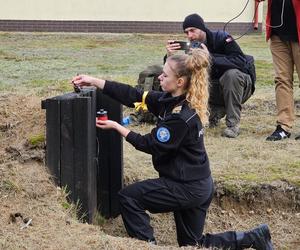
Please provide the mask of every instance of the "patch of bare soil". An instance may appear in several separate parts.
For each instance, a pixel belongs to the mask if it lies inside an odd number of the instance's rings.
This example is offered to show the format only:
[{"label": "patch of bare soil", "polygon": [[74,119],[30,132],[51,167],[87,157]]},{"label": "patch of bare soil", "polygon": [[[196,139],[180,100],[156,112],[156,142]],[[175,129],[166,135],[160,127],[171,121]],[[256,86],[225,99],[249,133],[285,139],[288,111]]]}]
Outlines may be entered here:
[{"label": "patch of bare soil", "polygon": [[[141,241],[131,239],[127,235],[120,216],[114,219],[107,220],[101,225],[90,225],[80,222],[75,216],[76,207],[67,203],[64,191],[54,185],[44,165],[44,142],[39,142],[33,145],[29,142],[31,137],[44,133],[45,117],[44,111],[40,107],[40,99],[34,96],[23,96],[11,94],[0,94],[0,215],[0,249],[147,249],[178,249],[176,239],[176,232],[172,214],[159,214],[151,215],[151,222],[155,230],[158,246],[153,246]],[[268,184],[253,184],[245,190],[244,186],[237,190],[233,190],[221,181],[215,180],[216,194],[213,202],[209,210],[205,228],[206,233],[215,233],[227,230],[247,230],[261,223],[269,224],[276,249],[299,249],[300,243],[300,235],[299,188],[284,181],[275,181]],[[124,176],[126,185],[135,181],[157,176],[152,166],[150,157],[137,151],[124,141]],[[149,130],[151,126],[145,125],[133,128],[143,133]],[[247,106],[247,112],[255,112],[261,105]],[[269,109],[274,109],[271,103]],[[193,249],[191,246],[183,249]]]}]

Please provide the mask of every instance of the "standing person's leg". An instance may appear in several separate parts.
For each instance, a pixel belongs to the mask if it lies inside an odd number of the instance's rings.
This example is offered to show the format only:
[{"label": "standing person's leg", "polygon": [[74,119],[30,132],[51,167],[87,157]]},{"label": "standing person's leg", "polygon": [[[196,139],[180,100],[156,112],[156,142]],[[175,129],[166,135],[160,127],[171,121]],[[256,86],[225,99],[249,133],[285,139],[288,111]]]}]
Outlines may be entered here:
[{"label": "standing person's leg", "polygon": [[[291,44],[292,48],[293,58],[296,68],[297,74],[298,74],[298,78],[300,81],[300,46],[298,42],[294,42]],[[300,140],[300,134],[295,137],[296,140]]]},{"label": "standing person's leg", "polygon": [[296,70],[298,75],[299,81],[300,79],[300,46],[298,42],[291,42],[291,46],[292,50],[293,60],[296,67]]},{"label": "standing person's leg", "polygon": [[244,73],[237,69],[232,69],[226,71],[219,80],[223,91],[226,113],[226,124],[227,128],[224,131],[223,135],[227,137],[234,138],[238,136],[242,105],[245,101],[249,99],[252,93],[252,83],[250,75]]},{"label": "standing person's leg", "polygon": [[290,132],[293,125],[294,119],[294,109],[293,86],[293,82],[294,62],[292,52],[291,43],[282,41],[276,36],[272,36],[270,40],[270,49],[272,54],[273,62],[275,73],[275,90],[277,113],[277,127],[273,134],[268,137],[267,136],[267,140],[279,140],[284,139],[290,137]]}]

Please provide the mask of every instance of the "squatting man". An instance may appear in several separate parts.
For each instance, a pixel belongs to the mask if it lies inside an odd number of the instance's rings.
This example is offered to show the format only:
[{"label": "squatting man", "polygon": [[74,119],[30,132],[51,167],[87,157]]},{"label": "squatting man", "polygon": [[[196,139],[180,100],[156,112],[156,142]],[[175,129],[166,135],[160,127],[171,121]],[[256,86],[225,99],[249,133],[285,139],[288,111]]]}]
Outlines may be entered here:
[{"label": "squatting man", "polygon": [[[200,42],[200,47],[207,49],[210,53],[212,65],[210,75],[211,80],[210,85],[210,93],[209,103],[210,109],[209,126],[214,127],[219,125],[220,119],[226,115],[226,124],[227,128],[224,130],[222,135],[230,138],[234,138],[238,136],[240,131],[240,123],[242,104],[248,100],[254,92],[255,74],[255,70],[253,57],[244,54],[239,46],[233,38],[227,33],[223,31],[210,31],[206,26],[201,16],[197,14],[191,14],[184,19],[183,24],[183,30],[187,38],[191,43]],[[176,54],[180,48],[180,44],[173,41],[169,40],[166,46],[167,53],[166,57]]]}]

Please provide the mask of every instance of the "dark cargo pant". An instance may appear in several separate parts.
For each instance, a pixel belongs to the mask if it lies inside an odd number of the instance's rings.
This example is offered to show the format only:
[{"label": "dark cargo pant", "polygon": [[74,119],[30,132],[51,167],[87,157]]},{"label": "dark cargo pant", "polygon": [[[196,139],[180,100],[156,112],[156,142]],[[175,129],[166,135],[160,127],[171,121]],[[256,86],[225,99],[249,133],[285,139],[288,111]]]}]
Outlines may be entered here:
[{"label": "dark cargo pant", "polygon": [[235,232],[229,232],[218,234],[210,234],[202,235],[205,221],[206,213],[212,199],[213,193],[213,182],[211,176],[203,180],[196,181],[189,183],[180,183],[166,178],[150,179],[132,184],[126,187],[119,192],[121,212],[124,224],[128,234],[132,237],[147,241],[154,241],[153,229],[150,224],[150,218],[146,211],[147,210],[152,213],[156,213],[173,212],[175,220],[177,235],[177,239],[179,246],[194,245],[209,247],[220,247],[236,249],[236,236]]},{"label": "dark cargo pant", "polygon": [[218,80],[214,79],[211,81],[210,92],[209,105],[211,110],[224,110],[224,116],[226,113],[226,126],[231,127],[239,124],[241,115],[242,104],[246,102],[250,97],[252,93],[252,83],[250,75],[244,73],[237,69],[230,69],[225,72]]}]

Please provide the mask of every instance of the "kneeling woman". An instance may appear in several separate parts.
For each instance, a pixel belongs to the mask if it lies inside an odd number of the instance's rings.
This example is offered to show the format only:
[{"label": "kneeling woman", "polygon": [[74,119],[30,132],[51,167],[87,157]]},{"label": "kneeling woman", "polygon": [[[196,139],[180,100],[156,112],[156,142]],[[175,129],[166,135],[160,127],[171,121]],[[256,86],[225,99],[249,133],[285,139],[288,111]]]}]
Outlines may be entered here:
[{"label": "kneeling woman", "polygon": [[102,129],[113,129],[117,131],[138,150],[152,155],[153,165],[159,174],[159,178],[146,180],[129,185],[120,191],[119,195],[122,218],[127,231],[130,236],[156,244],[147,210],[152,213],[158,213],[173,212],[176,225],[178,246],[195,245],[209,247],[215,247],[227,249],[241,249],[252,246],[256,249],[272,249],[268,227],[264,225],[245,233],[230,232],[202,235],[207,210],[213,197],[213,181],[211,175],[208,158],[203,141],[203,126],[208,122],[208,85],[209,53],[206,49],[197,49],[186,55],[176,55],[168,57],[162,73],[159,77],[161,87],[164,92],[152,91],[146,93],[124,84],[100,79],[85,75],[75,76],[72,81],[75,85],[84,86],[94,86],[103,90],[103,93],[130,107],[134,107],[134,102],[140,102],[144,99],[149,111],[158,117],[157,125],[149,134],[143,135],[134,132],[112,120],[98,121],[96,126]]}]

